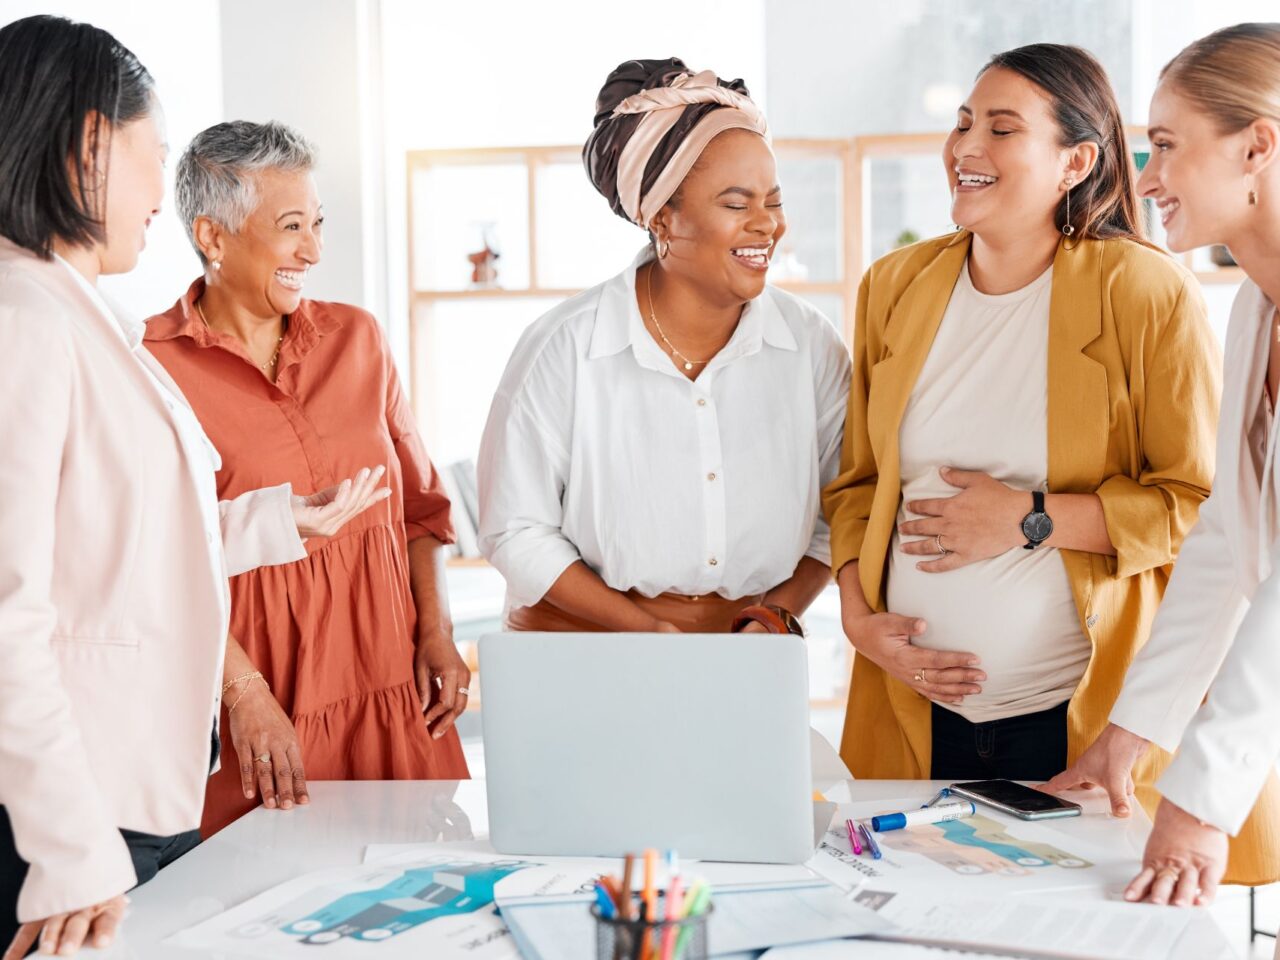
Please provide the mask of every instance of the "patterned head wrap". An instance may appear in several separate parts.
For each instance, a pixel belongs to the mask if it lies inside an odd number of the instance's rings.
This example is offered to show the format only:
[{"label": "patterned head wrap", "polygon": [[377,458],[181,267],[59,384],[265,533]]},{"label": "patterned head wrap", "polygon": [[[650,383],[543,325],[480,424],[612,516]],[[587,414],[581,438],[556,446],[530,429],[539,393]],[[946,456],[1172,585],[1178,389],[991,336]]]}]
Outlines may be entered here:
[{"label": "patterned head wrap", "polygon": [[647,229],[656,213],[669,201],[712,139],[727,129],[747,129],[769,139],[767,122],[741,80],[722,81],[709,71],[692,73],[680,59],[631,60],[613,70],[597,98],[594,130],[583,148],[584,165],[594,186],[608,200],[615,213]]}]

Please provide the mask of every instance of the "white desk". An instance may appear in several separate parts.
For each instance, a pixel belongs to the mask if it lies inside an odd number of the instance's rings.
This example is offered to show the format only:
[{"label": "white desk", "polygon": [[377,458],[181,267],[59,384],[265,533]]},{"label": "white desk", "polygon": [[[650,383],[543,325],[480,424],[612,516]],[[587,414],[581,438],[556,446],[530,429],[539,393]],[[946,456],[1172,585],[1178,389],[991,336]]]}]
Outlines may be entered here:
[{"label": "white desk", "polygon": [[[179,949],[161,942],[165,937],[301,873],[326,867],[360,863],[366,844],[423,842],[484,837],[488,828],[484,782],[368,782],[312,782],[312,804],[286,812],[257,809],[163,871],[154,880],[130,894],[133,902],[121,939],[102,957],[148,960],[223,960],[227,955]],[[1174,960],[1226,960],[1235,956],[1209,914],[1199,911]],[[941,786],[899,781],[846,781],[825,791],[830,800],[883,799],[912,795]],[[1139,857],[1147,827],[1094,815],[1075,822],[1084,830],[1130,846]],[[1072,892],[1073,899],[1103,898],[1105,890]]]}]

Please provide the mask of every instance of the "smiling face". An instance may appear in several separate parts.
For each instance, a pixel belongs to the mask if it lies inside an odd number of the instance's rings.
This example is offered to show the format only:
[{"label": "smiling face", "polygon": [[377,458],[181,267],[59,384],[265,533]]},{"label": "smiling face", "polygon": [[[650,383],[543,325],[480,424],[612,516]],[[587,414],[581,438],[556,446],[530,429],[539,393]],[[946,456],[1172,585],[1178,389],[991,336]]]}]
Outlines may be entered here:
[{"label": "smiling face", "polygon": [[994,66],[980,76],[965,104],[959,108],[957,124],[948,137],[942,155],[952,193],[952,221],[980,236],[1018,237],[1030,232],[1055,229],[1054,216],[1070,175],[1078,185],[1092,166],[1090,155],[1096,156],[1096,150],[1061,147],[1062,130],[1053,114],[1052,100],[1042,88],[1012,70]]},{"label": "smiling face", "polygon": [[309,171],[264,170],[255,175],[257,205],[238,232],[218,231],[217,246],[205,250],[211,259],[220,259],[219,282],[244,307],[254,315],[262,317],[288,315],[298,308],[309,268],[318,263],[321,257],[323,216],[314,179]]},{"label": "smiling face", "polygon": [[1254,131],[1250,128],[1228,135],[1217,129],[1214,119],[1195,107],[1166,80],[1159,83],[1149,108],[1151,155],[1138,180],[1139,196],[1154,199],[1166,232],[1168,248],[1178,253],[1214,243],[1229,243],[1247,223],[1252,209],[1248,201],[1249,184],[1247,178]]},{"label": "smiling face", "polygon": [[103,213],[105,238],[97,250],[102,274],[118,274],[132,270],[145,246],[147,229],[153,217],[159,213],[165,190],[165,164],[168,152],[163,113],[154,98],[152,109],[137,119],[120,125],[110,132],[107,151],[106,193]]},{"label": "smiling face", "polygon": [[663,268],[678,273],[684,281],[700,289],[710,303],[744,303],[762,294],[769,263],[786,228],[774,155],[765,140],[751,131],[733,129],[714,137],[682,184],[677,195],[655,218],[653,228],[661,246],[670,242],[670,253],[662,262]]}]

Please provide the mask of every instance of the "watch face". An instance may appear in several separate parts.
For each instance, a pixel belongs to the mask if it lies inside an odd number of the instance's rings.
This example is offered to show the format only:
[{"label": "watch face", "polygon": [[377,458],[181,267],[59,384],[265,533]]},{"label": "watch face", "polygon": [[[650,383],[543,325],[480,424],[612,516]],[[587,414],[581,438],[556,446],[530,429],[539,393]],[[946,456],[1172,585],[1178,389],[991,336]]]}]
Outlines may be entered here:
[{"label": "watch face", "polygon": [[1053,522],[1046,513],[1029,513],[1022,522],[1022,530],[1027,539],[1034,543],[1044,542],[1053,532]]}]

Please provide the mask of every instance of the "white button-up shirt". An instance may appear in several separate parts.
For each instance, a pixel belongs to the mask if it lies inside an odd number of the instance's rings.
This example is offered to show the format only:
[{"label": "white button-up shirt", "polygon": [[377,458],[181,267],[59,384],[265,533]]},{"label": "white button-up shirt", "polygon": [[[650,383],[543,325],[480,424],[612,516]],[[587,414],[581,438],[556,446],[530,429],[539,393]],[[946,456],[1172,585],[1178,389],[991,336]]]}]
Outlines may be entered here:
[{"label": "white button-up shirt", "polygon": [[790,577],[804,555],[830,562],[829,532],[820,512],[820,490],[836,476],[850,381],[849,354],[832,324],[807,303],[771,287],[746,306],[732,338],[692,382],[682,374],[644,327],[635,294],[636,270],[652,256],[645,250],[623,274],[552,309],[529,328],[517,344],[494,399],[479,455],[480,550],[507,579],[509,608],[532,605],[542,598],[568,566],[581,558],[610,588],[653,596],[666,592],[736,598],[763,593]]}]

